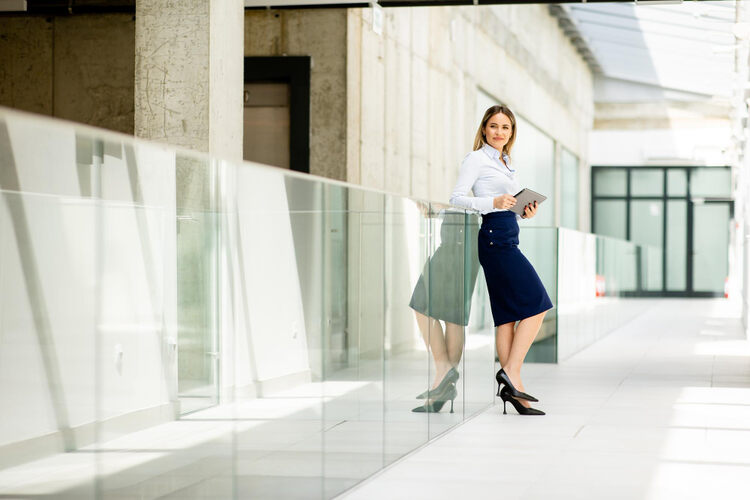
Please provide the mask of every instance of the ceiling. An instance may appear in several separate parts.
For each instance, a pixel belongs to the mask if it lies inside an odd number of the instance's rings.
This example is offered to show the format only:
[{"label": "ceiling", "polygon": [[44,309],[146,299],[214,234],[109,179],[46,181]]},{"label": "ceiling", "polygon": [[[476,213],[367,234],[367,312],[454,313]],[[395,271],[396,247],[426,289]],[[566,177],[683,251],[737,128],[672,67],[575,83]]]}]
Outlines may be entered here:
[{"label": "ceiling", "polygon": [[[382,7],[489,4],[550,4],[551,11],[564,11],[565,29],[596,73],[608,78],[699,94],[729,97],[732,91],[731,85],[734,81],[736,39],[733,33],[735,29],[735,0],[711,1],[676,1],[650,0],[605,2],[601,0],[555,2],[539,0],[378,0]],[[93,12],[135,12],[135,0],[0,0],[0,10],[10,14],[69,14]],[[244,0],[246,8],[352,7],[370,5],[366,0]]]},{"label": "ceiling", "polygon": [[710,96],[730,97],[735,79],[735,52],[738,42],[734,34],[746,30],[745,26],[735,24],[735,1],[704,1],[673,4],[612,3],[606,4],[569,4],[562,7],[590,50],[604,77]]}]

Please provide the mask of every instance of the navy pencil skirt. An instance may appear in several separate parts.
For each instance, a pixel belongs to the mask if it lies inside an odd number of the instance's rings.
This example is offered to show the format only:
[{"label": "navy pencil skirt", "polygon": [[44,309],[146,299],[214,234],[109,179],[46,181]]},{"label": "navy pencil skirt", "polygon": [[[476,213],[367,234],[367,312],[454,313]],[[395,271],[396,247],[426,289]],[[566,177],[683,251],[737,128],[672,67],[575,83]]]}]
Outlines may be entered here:
[{"label": "navy pencil skirt", "polygon": [[527,318],[551,309],[553,305],[539,277],[531,264],[518,248],[519,228],[515,213],[508,211],[486,214],[482,216],[482,223],[478,237],[478,256],[485,275],[495,326]]}]

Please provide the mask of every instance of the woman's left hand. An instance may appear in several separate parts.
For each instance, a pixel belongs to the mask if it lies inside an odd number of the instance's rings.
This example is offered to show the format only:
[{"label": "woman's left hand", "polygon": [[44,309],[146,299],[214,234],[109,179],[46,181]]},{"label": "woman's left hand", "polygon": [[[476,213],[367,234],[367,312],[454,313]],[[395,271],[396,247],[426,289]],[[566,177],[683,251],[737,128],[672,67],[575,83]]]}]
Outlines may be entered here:
[{"label": "woman's left hand", "polygon": [[532,204],[527,205],[525,206],[523,219],[524,218],[528,219],[534,217],[536,214],[537,209],[538,205],[536,201]]}]

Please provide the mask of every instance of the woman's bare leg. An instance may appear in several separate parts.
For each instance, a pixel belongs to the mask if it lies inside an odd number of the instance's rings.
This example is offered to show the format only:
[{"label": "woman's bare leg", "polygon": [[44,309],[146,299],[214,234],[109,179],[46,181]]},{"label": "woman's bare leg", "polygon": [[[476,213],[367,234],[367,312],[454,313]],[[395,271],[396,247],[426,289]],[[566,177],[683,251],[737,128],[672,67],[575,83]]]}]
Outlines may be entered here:
[{"label": "woman's bare leg", "polygon": [[445,339],[440,321],[415,311],[417,322],[425,344],[432,353],[436,368],[434,383],[431,388],[435,388],[440,382],[451,367],[452,366],[448,358],[448,352]]},{"label": "woman's bare leg", "polygon": [[[525,392],[520,372],[524,360],[529,350],[541,327],[546,312],[542,312],[534,316],[526,318],[520,321],[516,327],[508,358],[506,363],[502,364],[504,370],[517,390]],[[524,406],[529,407],[531,403],[525,400],[518,399]]]},{"label": "woman's bare leg", "polygon": [[514,322],[499,325],[496,329],[496,347],[498,358],[502,367],[506,366],[509,357],[514,336]]},{"label": "woman's bare leg", "polygon": [[447,350],[447,356],[451,366],[458,366],[462,357],[464,346],[464,337],[465,331],[463,326],[445,321],[445,342]]}]

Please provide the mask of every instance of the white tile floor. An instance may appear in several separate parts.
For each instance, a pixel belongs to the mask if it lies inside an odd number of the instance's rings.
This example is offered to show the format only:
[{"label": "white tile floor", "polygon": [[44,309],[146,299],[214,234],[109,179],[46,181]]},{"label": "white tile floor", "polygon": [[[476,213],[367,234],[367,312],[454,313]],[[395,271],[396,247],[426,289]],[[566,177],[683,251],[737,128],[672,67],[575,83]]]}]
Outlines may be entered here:
[{"label": "white tile floor", "polygon": [[750,499],[750,344],[742,332],[738,305],[722,299],[661,299],[646,312],[597,343],[557,365],[529,364],[522,373],[526,390],[541,400],[535,406],[548,412],[544,417],[523,417],[508,405],[508,416],[498,404],[341,496],[347,499],[417,498],[444,499],[466,498],[539,499],[665,499]]},{"label": "white tile floor", "polygon": [[[526,389],[541,399],[538,406],[549,413],[543,417],[520,417],[510,406],[505,416],[497,405],[349,492],[346,498],[441,498],[622,499],[750,498],[750,343],[743,338],[738,310],[724,300],[659,300],[643,302],[648,306],[644,314],[597,343],[560,364],[529,364],[523,372]],[[461,420],[460,409],[480,411],[488,402],[492,375],[490,335],[475,339],[466,353],[457,413],[417,414],[408,411],[416,404],[413,395],[421,391],[426,354],[390,358],[384,384],[367,382],[368,365],[360,363],[355,374],[339,373],[341,380],[306,384],[263,399],[243,400],[197,412],[178,420],[122,436],[69,453],[62,453],[0,470],[0,498],[52,497],[57,499],[206,498],[328,498],[351,487],[386,464]],[[383,386],[387,397],[385,413],[382,408]]]}]

